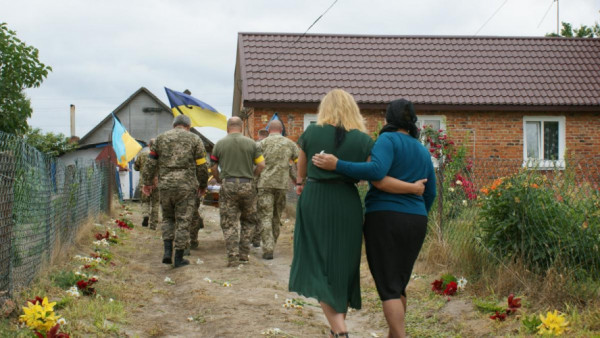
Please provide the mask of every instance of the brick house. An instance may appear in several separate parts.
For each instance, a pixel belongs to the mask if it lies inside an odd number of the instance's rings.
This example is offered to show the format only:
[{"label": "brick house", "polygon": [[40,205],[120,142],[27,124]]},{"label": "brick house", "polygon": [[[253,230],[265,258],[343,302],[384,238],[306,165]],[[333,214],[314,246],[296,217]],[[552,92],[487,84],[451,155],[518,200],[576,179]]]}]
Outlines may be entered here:
[{"label": "brick house", "polygon": [[534,158],[542,160],[563,159],[566,151],[585,157],[598,156],[600,152],[600,39],[525,37],[382,36],[352,35],[312,35],[265,33],[240,33],[238,39],[233,102],[233,115],[246,117],[245,133],[254,138],[276,111],[284,123],[291,139],[296,140],[305,128],[316,121],[316,112],[320,98],[332,88],[341,88],[353,94],[365,117],[370,132],[375,132],[384,121],[385,107],[390,100],[406,98],[415,104],[420,123],[439,127],[466,146],[473,157],[521,160]]}]

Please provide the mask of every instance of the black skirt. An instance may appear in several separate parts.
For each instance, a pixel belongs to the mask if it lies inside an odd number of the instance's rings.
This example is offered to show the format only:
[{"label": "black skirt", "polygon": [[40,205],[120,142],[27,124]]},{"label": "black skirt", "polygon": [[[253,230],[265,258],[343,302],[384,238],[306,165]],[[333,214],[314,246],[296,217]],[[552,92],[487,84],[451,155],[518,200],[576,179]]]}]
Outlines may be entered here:
[{"label": "black skirt", "polygon": [[426,216],[389,211],[377,211],[367,213],[365,217],[364,232],[366,250],[368,263],[380,297],[382,301],[399,298],[406,295],[405,289],[410,279],[413,267],[425,238],[428,220]]}]

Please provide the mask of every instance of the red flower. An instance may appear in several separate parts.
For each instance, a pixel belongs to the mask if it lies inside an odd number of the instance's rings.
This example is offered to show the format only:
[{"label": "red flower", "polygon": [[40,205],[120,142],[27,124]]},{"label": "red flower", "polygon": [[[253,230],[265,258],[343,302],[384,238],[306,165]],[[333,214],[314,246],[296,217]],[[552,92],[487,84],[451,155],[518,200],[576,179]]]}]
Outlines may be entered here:
[{"label": "red flower", "polygon": [[35,299],[31,300],[27,300],[27,302],[29,302],[35,305],[38,304],[42,305],[41,304],[43,303],[43,299],[38,296],[36,296]]},{"label": "red flower", "polygon": [[77,282],[77,285],[78,289],[83,290],[87,288],[88,287],[88,283],[83,280],[81,280]]},{"label": "red flower", "polygon": [[508,306],[507,313],[516,313],[519,307],[520,308],[521,306],[521,298],[514,298],[514,294],[510,294],[508,298]]},{"label": "red flower", "polygon": [[58,332],[60,326],[61,325],[57,324],[49,330],[46,336],[46,338],[70,338],[70,336],[66,333]]},{"label": "red flower", "polygon": [[437,293],[441,293],[442,291],[443,281],[441,280],[435,280],[435,281],[431,283],[432,287],[432,291],[436,292]]},{"label": "red flower", "polygon": [[450,296],[455,294],[457,290],[457,283],[453,281],[449,283],[448,283],[444,291],[443,292],[444,295],[446,295]]},{"label": "red flower", "polygon": [[490,319],[495,320],[504,321],[506,319],[507,315],[504,313],[499,313],[497,310],[494,315],[490,316]]}]

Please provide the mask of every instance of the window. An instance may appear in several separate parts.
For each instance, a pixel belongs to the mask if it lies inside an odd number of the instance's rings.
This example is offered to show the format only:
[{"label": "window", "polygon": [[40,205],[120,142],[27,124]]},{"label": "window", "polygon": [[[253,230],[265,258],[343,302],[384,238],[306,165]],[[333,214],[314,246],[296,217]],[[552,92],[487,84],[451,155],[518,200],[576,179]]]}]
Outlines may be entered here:
[{"label": "window", "polygon": [[446,130],[445,120],[445,116],[435,115],[421,115],[416,117],[418,118],[417,122],[417,126],[422,129],[424,125],[425,126],[431,126],[434,128],[433,129],[437,130],[441,129]]},{"label": "window", "polygon": [[310,124],[316,124],[317,120],[317,114],[305,114],[304,117],[304,130],[306,130]]},{"label": "window", "polygon": [[525,116],[523,120],[524,148],[523,151],[525,165],[532,167],[548,168],[563,167],[565,144],[565,117],[529,117]]}]

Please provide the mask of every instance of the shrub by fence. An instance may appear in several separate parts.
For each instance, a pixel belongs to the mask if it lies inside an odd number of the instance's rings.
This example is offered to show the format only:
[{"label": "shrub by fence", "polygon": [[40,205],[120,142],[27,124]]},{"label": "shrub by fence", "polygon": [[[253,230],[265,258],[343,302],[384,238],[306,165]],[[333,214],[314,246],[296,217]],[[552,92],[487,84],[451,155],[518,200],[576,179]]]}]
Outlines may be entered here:
[{"label": "shrub by fence", "polygon": [[66,245],[72,243],[79,227],[90,217],[108,209],[108,194],[110,166],[106,163],[94,162],[76,165],[63,166],[56,158],[47,156],[26,144],[18,137],[0,132],[0,298],[10,297],[15,290],[29,284],[43,265],[49,261],[57,244]]}]

